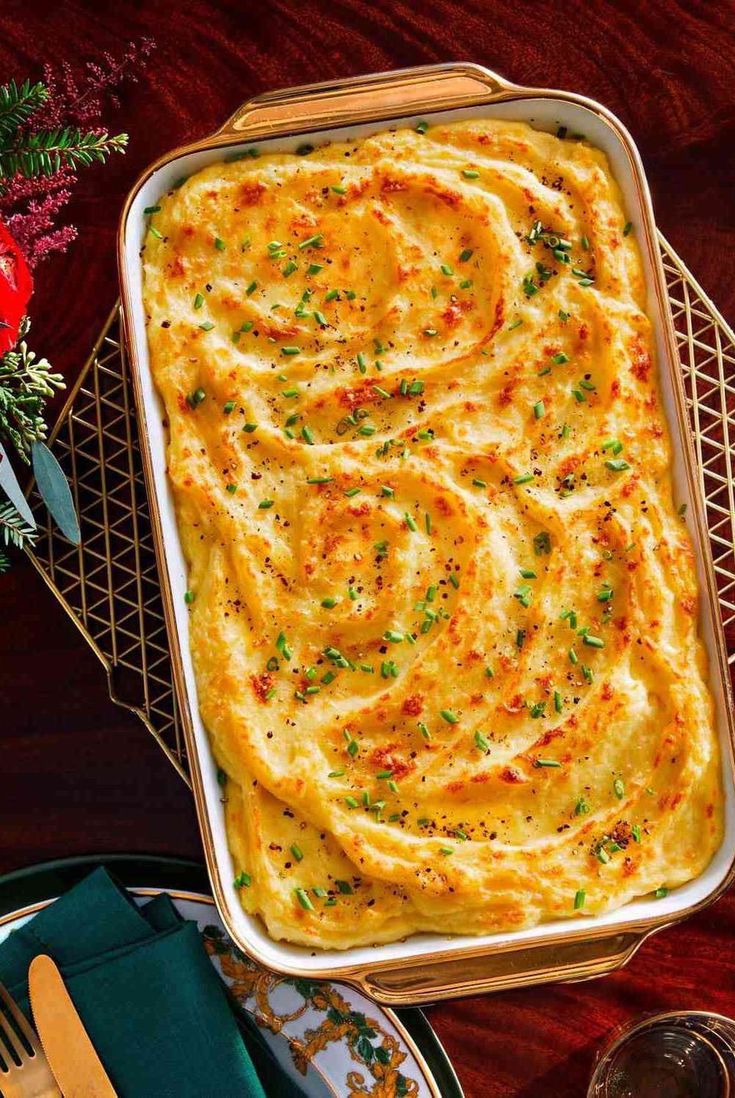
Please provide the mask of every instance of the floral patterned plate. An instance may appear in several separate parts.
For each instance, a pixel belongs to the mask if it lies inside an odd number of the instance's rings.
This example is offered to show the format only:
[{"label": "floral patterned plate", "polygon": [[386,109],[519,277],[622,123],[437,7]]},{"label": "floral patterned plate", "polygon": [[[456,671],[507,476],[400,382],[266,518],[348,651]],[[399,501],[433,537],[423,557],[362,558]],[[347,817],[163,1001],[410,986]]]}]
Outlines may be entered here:
[{"label": "floral patterned plate", "polygon": [[207,951],[240,1006],[239,1023],[255,1039],[257,1064],[267,1084],[267,1065],[275,1060],[289,1077],[295,1098],[343,1098],[462,1098],[462,1090],[440,1043],[422,1012],[414,1008],[395,1011],[377,1006],[357,990],[341,984],[283,977],[257,966],[236,948],[221,924],[212,899],[204,869],[196,863],[176,859],[117,855],[67,859],[34,866],[0,878],[0,940],[101,863],[141,902],[160,891],[168,891],[183,917],[197,922]]}]

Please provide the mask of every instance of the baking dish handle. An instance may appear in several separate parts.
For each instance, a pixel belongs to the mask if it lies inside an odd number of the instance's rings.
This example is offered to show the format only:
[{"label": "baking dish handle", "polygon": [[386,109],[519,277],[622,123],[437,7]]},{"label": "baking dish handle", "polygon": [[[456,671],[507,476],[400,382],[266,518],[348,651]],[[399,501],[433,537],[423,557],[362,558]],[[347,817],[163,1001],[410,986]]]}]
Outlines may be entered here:
[{"label": "baking dish handle", "polygon": [[265,136],[272,132],[308,130],[428,112],[433,110],[463,107],[500,98],[515,90],[515,86],[484,67],[469,63],[456,63],[445,65],[423,66],[303,86],[264,94],[250,100],[236,111],[215,136]]},{"label": "baking dish handle", "polygon": [[457,955],[441,960],[416,959],[402,962],[400,966],[374,970],[359,979],[362,991],[379,1002],[391,1006],[424,1004],[442,1000],[559,981],[559,972],[563,971],[563,982],[577,982],[601,976],[620,968],[628,962],[649,934],[638,932],[622,932],[605,938],[560,940],[552,944],[545,942],[507,951],[470,957]]}]

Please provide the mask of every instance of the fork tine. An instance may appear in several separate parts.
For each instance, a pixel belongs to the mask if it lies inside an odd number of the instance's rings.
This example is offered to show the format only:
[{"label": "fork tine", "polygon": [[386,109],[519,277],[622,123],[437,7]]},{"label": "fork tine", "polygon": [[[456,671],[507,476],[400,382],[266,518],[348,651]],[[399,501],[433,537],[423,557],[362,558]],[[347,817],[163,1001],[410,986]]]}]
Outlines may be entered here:
[{"label": "fork tine", "polygon": [[[0,1033],[5,1044],[9,1052],[14,1054],[21,1063],[28,1060],[31,1055],[23,1045],[18,1036],[3,1012],[0,1011]],[[4,1057],[7,1061],[7,1056],[2,1048],[2,1044],[0,1042],[0,1048],[3,1051]],[[10,1067],[15,1066],[15,1060],[9,1066]]]},{"label": "fork tine", "polygon": [[[13,1019],[18,1028],[25,1038],[34,1053],[37,1052],[40,1046],[35,1032],[3,984],[0,981],[0,999]],[[2,1013],[0,1010],[0,1018],[2,1018]]]}]

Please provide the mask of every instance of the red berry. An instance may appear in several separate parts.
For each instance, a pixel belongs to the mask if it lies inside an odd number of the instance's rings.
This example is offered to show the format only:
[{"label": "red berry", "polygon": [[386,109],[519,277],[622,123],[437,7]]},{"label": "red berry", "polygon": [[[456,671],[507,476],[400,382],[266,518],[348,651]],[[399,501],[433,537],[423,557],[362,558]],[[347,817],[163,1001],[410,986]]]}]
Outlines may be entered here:
[{"label": "red berry", "polygon": [[4,224],[0,220],[0,356],[13,347],[17,341],[20,322],[25,314],[33,289],[33,279],[25,259],[18,245]]}]

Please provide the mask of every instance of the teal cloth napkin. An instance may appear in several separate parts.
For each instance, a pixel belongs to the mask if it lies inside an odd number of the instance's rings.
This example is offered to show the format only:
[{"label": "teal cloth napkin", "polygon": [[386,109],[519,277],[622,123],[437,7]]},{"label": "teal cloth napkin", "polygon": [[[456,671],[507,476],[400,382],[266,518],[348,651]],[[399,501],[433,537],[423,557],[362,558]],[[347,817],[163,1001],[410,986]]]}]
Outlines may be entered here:
[{"label": "teal cloth napkin", "polygon": [[[30,1019],[27,979],[29,963],[38,953],[47,953],[56,961],[77,1009],[120,1098],[264,1098],[264,1092],[229,1005],[225,987],[208,958],[195,923],[183,920],[165,893],[139,908],[101,867],[15,932],[0,947],[0,979]],[[267,1067],[270,1094],[287,1093],[274,1063]],[[256,1046],[253,1054],[262,1066],[264,1052]]]}]

